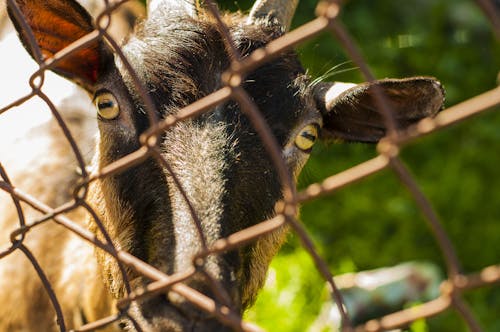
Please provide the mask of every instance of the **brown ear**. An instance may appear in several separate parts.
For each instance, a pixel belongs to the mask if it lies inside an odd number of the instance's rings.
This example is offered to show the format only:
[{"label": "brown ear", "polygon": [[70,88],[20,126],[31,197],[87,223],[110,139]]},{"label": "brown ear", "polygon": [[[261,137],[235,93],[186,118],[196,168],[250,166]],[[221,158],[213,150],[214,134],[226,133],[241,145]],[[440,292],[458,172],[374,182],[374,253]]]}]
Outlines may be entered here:
[{"label": "brown ear", "polygon": [[376,143],[386,134],[386,128],[383,116],[376,102],[375,93],[375,86],[377,86],[387,99],[388,105],[391,110],[398,129],[403,129],[425,117],[433,116],[443,109],[444,99],[444,90],[439,82],[433,78],[425,77],[417,77],[402,79],[386,79],[374,82],[357,85],[353,87],[346,85],[345,89],[339,89],[338,84],[332,83],[322,83],[315,88],[315,96],[316,102],[323,115],[324,126],[322,132],[325,139],[338,139],[348,141]]},{"label": "brown ear", "polygon": [[[24,46],[35,60],[39,62],[49,58],[69,45],[94,30],[91,17],[81,5],[72,0],[15,0],[17,7],[7,0],[7,7],[9,15],[16,28]],[[95,41],[89,45],[71,54],[51,68],[55,72],[80,84],[89,89],[96,83],[105,54],[109,56],[110,52],[106,52],[103,42]],[[21,21],[17,19],[19,12],[30,28],[31,32],[25,30]],[[35,45],[30,44],[30,32],[38,45],[38,52]]]}]

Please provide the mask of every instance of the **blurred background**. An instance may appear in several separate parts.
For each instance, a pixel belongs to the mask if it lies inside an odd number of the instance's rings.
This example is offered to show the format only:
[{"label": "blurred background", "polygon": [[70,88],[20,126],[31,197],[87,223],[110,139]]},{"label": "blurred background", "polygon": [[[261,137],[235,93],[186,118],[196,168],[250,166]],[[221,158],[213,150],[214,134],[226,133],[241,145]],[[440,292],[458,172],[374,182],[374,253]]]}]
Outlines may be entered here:
[{"label": "blurred background", "polygon": [[[447,107],[496,87],[500,68],[500,41],[496,41],[488,22],[473,0],[357,0],[346,2],[340,18],[357,42],[366,60],[377,78],[423,75],[435,76],[442,82],[447,92]],[[419,140],[403,149],[402,157],[436,210],[454,244],[466,272],[475,272],[486,266],[500,263],[500,113],[497,109]],[[408,261],[425,261],[437,264],[443,275],[445,271],[441,254],[419,210],[406,190],[392,172],[386,171],[343,189],[328,197],[303,205],[301,218],[334,274],[392,266]],[[292,235],[272,265],[267,284],[254,307],[245,317],[270,331],[310,331],[328,297],[322,280],[308,255],[300,246],[296,237]],[[304,66],[314,78],[334,70],[329,80],[361,82],[363,77],[330,33],[304,43],[298,50]],[[300,179],[301,188],[376,156],[375,146],[360,144],[337,144],[328,146],[317,145]],[[466,298],[485,331],[500,331],[500,287],[496,286],[468,292]],[[458,315],[451,310],[434,318],[416,322],[410,327],[411,331],[467,331]],[[295,27],[313,19],[317,0],[301,0],[293,23]],[[247,11],[254,1],[217,1],[222,8]]]}]

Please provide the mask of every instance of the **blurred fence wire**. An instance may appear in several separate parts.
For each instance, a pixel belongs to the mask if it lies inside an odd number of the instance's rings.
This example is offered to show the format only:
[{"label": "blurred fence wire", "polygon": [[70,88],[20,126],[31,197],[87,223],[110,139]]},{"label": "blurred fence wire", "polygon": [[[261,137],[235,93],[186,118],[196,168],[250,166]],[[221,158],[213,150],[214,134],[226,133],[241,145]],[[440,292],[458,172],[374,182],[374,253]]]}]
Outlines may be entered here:
[{"label": "blurred fence wire", "polygon": [[[10,110],[36,96],[44,100],[70,143],[82,173],[72,201],[57,207],[49,206],[15,187],[8,177],[9,170],[0,166],[0,189],[9,194],[17,208],[19,220],[19,228],[11,234],[12,246],[0,254],[1,259],[17,251],[23,252],[35,268],[49,295],[57,315],[60,330],[65,332],[64,318],[59,303],[43,270],[23,242],[28,236],[44,223],[55,222],[89,243],[105,251],[117,261],[122,268],[131,268],[153,281],[144,289],[127,289],[128,293],[118,302],[118,314],[82,326],[77,331],[88,331],[104,327],[128,315],[127,311],[131,302],[159,292],[174,291],[201,309],[213,315],[226,324],[239,331],[261,331],[259,327],[243,320],[233,309],[218,305],[215,301],[187,286],[182,282],[195,273],[195,269],[167,275],[128,253],[115,248],[102,226],[104,237],[100,239],[64,214],[79,207],[90,209],[85,199],[89,183],[124,170],[150,157],[162,159],[155,142],[162,132],[182,121],[208,111],[230,99],[236,100],[250,118],[274,159],[279,154],[271,133],[256,107],[241,85],[245,76],[254,69],[284,52],[321,33],[328,32],[339,42],[351,59],[360,69],[367,81],[374,81],[374,77],[349,33],[338,19],[342,6],[341,1],[322,1],[317,5],[316,18],[275,40],[243,59],[239,57],[226,28],[225,41],[234,54],[234,61],[223,77],[224,87],[180,110],[177,114],[153,123],[141,138],[142,146],[136,151],[102,169],[87,173],[84,158],[65,121],[51,101],[42,91],[44,71],[50,70],[53,65],[73,52],[99,39],[107,40],[116,54],[127,62],[118,44],[110,35],[103,24],[110,14],[128,1],[105,1],[105,10],[95,19],[97,29],[40,64],[30,78],[31,92],[22,98],[8,105],[0,105],[0,118]],[[437,214],[401,159],[400,149],[412,141],[473,117],[500,104],[500,88],[496,88],[442,111],[436,118],[423,120],[402,132],[391,131],[378,145],[378,156],[334,175],[299,192],[295,192],[291,183],[287,184],[282,212],[275,217],[221,239],[199,254],[198,258],[203,259],[209,255],[215,255],[244,245],[289,224],[313,259],[319,272],[330,286],[332,298],[340,308],[344,308],[341,295],[327,265],[320,255],[304,226],[295,219],[295,211],[298,205],[332,193],[383,170],[391,170],[399,177],[401,185],[408,189],[425,217],[446,262],[447,276],[440,289],[441,295],[433,300],[402,311],[372,320],[361,326],[352,326],[349,319],[349,312],[341,311],[343,322],[342,331],[383,331],[407,326],[416,320],[437,315],[450,308],[457,311],[472,331],[481,331],[480,325],[462,296],[463,292],[500,282],[500,265],[489,266],[474,274],[463,274],[460,261],[452,243]],[[487,0],[478,0],[477,4],[485,11],[496,34],[500,36],[499,17],[493,3]],[[34,221],[25,220],[21,207],[21,202],[41,212],[44,216]],[[223,25],[220,14],[212,0],[206,0],[208,11]],[[136,88],[150,110],[154,109],[143,87],[137,84]],[[30,45],[36,45],[35,40],[27,33]],[[389,120],[390,109],[384,107],[384,113]],[[379,105],[384,106],[384,97],[380,96]],[[17,18],[21,23],[24,19],[19,13]],[[282,170],[281,164],[277,161],[277,168]],[[286,179],[287,175],[280,173],[281,178]]]}]

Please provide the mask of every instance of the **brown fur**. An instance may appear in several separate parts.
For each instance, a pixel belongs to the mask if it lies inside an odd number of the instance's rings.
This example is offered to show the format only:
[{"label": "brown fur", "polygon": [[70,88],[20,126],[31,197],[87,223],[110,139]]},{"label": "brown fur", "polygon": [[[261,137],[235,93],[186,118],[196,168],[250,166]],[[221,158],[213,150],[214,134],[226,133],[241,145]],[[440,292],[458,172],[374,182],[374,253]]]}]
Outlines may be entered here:
[{"label": "brown fur", "polygon": [[[7,172],[14,186],[52,207],[57,207],[71,199],[71,188],[75,185],[79,172],[70,146],[55,122],[37,121],[38,114],[47,110],[29,109],[24,105],[9,111],[0,117],[0,161]],[[54,222],[50,221],[28,233],[24,243],[33,253],[49,279],[62,306],[66,325],[70,327],[81,326],[85,321],[94,321],[111,313],[114,301],[105,287],[96,264],[93,247]],[[55,312],[32,265],[22,253],[18,251],[0,260],[0,297],[4,304],[0,314],[0,331],[54,331],[58,329],[55,319]],[[86,93],[77,88],[57,105],[89,164],[96,130],[95,120],[90,114],[91,104]],[[11,232],[19,227],[17,213],[10,197],[0,190],[0,230],[0,251],[11,246],[9,238]],[[5,1],[0,1],[0,40],[12,34],[13,30],[5,11]],[[122,10],[115,16],[112,34],[118,39],[122,38],[128,24],[120,17]],[[73,220],[79,221],[81,226],[87,227],[87,214],[81,208],[67,215]],[[35,221],[42,214],[23,204],[26,222]],[[131,3],[126,10],[136,10],[137,15],[141,15],[141,7]],[[15,137],[6,136],[6,129],[18,128]],[[22,58],[25,51],[20,48],[7,50],[11,53],[18,52]],[[0,100],[0,107],[6,106],[7,99],[3,96]],[[113,325],[103,331],[116,331],[118,327]],[[96,10],[92,0],[87,2],[91,10]]]}]

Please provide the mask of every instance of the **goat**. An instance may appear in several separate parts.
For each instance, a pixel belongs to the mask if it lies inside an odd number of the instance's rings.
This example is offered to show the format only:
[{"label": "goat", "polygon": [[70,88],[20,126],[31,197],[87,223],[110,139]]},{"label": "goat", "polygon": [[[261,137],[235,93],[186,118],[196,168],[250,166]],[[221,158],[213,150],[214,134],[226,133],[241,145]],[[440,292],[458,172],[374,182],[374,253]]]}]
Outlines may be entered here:
[{"label": "goat", "polygon": [[[87,200],[119,249],[130,253],[167,274],[184,271],[192,267],[192,258],[203,248],[195,221],[183,194],[187,197],[201,225],[201,232],[208,245],[218,240],[276,215],[277,203],[284,197],[280,177],[256,130],[235,101],[227,101],[207,113],[179,123],[161,134],[158,145],[166,165],[152,157],[122,172],[92,182]],[[375,143],[386,134],[385,121],[374,100],[374,85],[386,94],[399,130],[442,109],[444,94],[442,87],[435,79],[422,77],[349,85],[330,83],[311,84],[295,53],[290,51],[252,71],[242,84],[268,123],[291,175],[298,175],[317,139]],[[224,86],[222,75],[231,65],[231,55],[224,42],[224,32],[204,6],[193,0],[157,0],[148,2],[149,15],[125,41],[121,48],[152,100],[159,119],[174,115],[182,108]],[[83,87],[94,101],[99,133],[91,166],[100,169],[140,148],[139,138],[149,127],[146,106],[123,62],[104,41],[95,41],[54,65],[51,70]],[[54,224],[47,223],[39,227],[24,240],[44,269],[62,306],[67,327],[73,328],[115,313],[117,300],[124,296],[125,286],[116,262],[100,251],[92,249]],[[212,282],[218,282],[227,294],[232,308],[241,313],[252,304],[263,284],[268,266],[286,236],[287,230],[283,228],[244,247],[206,258],[202,270],[186,281],[187,285],[213,298]],[[47,60],[63,48],[94,30],[91,16],[75,0],[8,0],[7,10],[26,49],[35,60]],[[51,331],[57,329],[49,299],[28,261],[13,253],[0,261],[0,286],[3,305],[0,309],[0,331]],[[32,159],[33,163],[23,171],[5,165],[14,185],[35,194],[51,206],[58,206],[71,198],[67,189],[73,187],[79,176],[67,166],[74,163],[70,148],[55,131],[47,131],[49,144]],[[110,325],[108,330],[181,331],[229,331],[227,327],[172,292],[134,302],[121,324]],[[298,1],[259,0],[248,15],[237,13],[222,16],[235,45],[243,58],[288,31]],[[15,208],[6,194],[0,202],[4,212],[0,222],[6,240],[17,224]],[[100,237],[96,222],[85,210],[79,209],[68,214]],[[31,46],[16,13],[21,13],[34,35],[39,51]],[[134,289],[147,285],[149,280],[132,271],[126,271]],[[26,218],[35,218],[38,214],[26,208]],[[7,152],[14,156],[21,151],[13,145]],[[46,138],[35,135],[31,142]],[[183,192],[176,183],[175,173]]]}]

